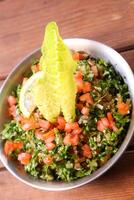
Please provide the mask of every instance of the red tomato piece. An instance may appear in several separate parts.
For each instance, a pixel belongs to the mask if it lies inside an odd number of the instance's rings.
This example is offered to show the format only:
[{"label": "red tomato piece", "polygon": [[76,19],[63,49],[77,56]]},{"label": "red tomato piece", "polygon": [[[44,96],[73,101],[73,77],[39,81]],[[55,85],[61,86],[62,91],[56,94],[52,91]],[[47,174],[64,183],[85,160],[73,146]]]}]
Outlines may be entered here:
[{"label": "red tomato piece", "polygon": [[72,135],[71,138],[71,145],[75,146],[78,145],[79,141],[79,136],[77,135]]},{"label": "red tomato piece", "polygon": [[31,154],[30,154],[27,152],[23,152],[19,154],[18,155],[18,160],[19,160],[21,164],[25,165],[29,164],[31,158]]},{"label": "red tomato piece", "polygon": [[83,156],[86,157],[91,158],[92,156],[92,152],[90,148],[86,143],[85,146],[84,144],[82,148],[83,152]]},{"label": "red tomato piece", "polygon": [[71,136],[72,135],[68,134],[64,137],[63,143],[66,145],[71,145]]},{"label": "red tomato piece", "polygon": [[45,129],[46,132],[50,127],[51,125],[49,121],[41,119],[40,118],[38,122],[40,127],[44,129]]},{"label": "red tomato piece", "polygon": [[14,105],[16,105],[17,101],[16,102],[16,97],[15,97],[11,95],[9,97],[8,95],[8,100],[7,100],[10,107]]},{"label": "red tomato piece", "polygon": [[63,130],[64,130],[66,122],[64,118],[64,117],[59,116],[57,120],[58,125],[58,129]]},{"label": "red tomato piece", "polygon": [[9,107],[8,111],[10,116],[13,116],[15,119],[17,117],[16,106],[15,105],[11,105],[13,106]]},{"label": "red tomato piece", "polygon": [[21,141],[14,141],[14,150],[21,150],[23,147],[23,142]]},{"label": "red tomato piece", "polygon": [[49,155],[48,155],[44,158],[43,162],[48,165],[51,165],[53,161],[53,157],[52,157]]},{"label": "red tomato piece", "polygon": [[108,119],[106,117],[102,117],[104,118],[101,118],[101,121],[106,128],[109,128],[110,125]]},{"label": "red tomato piece", "polygon": [[78,122],[74,122],[70,124],[72,125],[71,126],[73,130],[79,128],[79,126]]},{"label": "red tomato piece", "polygon": [[89,114],[89,108],[87,107],[83,107],[81,111],[82,114],[88,116]]},{"label": "red tomato piece", "polygon": [[72,131],[72,127],[71,123],[66,123],[65,127],[65,131],[68,133],[70,133]]},{"label": "red tomato piece", "polygon": [[6,156],[7,154],[7,156],[14,151],[14,143],[11,141],[6,141],[4,145],[4,152]]},{"label": "red tomato piece", "polygon": [[86,102],[92,105],[93,104],[93,100],[91,95],[88,93],[86,93],[80,96],[80,101],[85,102]]},{"label": "red tomato piece", "polygon": [[50,142],[45,144],[47,145],[46,146],[47,150],[51,150],[55,148],[56,145],[54,143]]},{"label": "red tomato piece", "polygon": [[77,52],[73,54],[73,59],[77,61],[82,60],[86,57],[83,56],[83,54]]},{"label": "red tomato piece", "polygon": [[76,106],[80,111],[82,110],[83,106],[83,104],[81,103],[77,103]]},{"label": "red tomato piece", "polygon": [[35,135],[37,139],[44,140],[44,134],[42,133],[43,132],[37,129],[35,132]]},{"label": "red tomato piece", "polygon": [[71,131],[76,129],[80,127],[79,126],[78,122],[74,122],[72,123],[66,123],[65,127],[65,131],[68,133],[72,132]]},{"label": "red tomato piece", "polygon": [[72,133],[75,134],[79,135],[82,131],[83,130],[79,127],[75,129],[74,129]]},{"label": "red tomato piece", "polygon": [[108,111],[107,116],[109,123],[109,128],[116,132],[118,129],[116,126],[115,122],[111,113],[109,112]]},{"label": "red tomato piece", "polygon": [[22,126],[20,127],[25,131],[26,131],[34,129],[39,128],[38,124],[36,122],[33,117],[29,118],[23,118],[23,120],[21,122]]},{"label": "red tomato piece", "polygon": [[35,124],[30,122],[26,122],[28,123],[23,124],[21,128],[25,131],[31,130],[36,128]]},{"label": "red tomato piece", "polygon": [[75,75],[75,80],[82,80],[83,79],[83,75],[81,71],[77,71]]},{"label": "red tomato piece", "polygon": [[128,103],[121,102],[117,104],[117,106],[119,114],[124,115],[128,114],[129,110],[129,106]]},{"label": "red tomato piece", "polygon": [[83,93],[86,93],[91,91],[91,83],[88,82],[84,82],[83,85]]},{"label": "red tomato piece", "polygon": [[109,113],[108,111],[107,115],[108,121],[111,122],[112,121],[113,123],[113,117],[110,111]]},{"label": "red tomato piece", "polygon": [[100,119],[99,121],[98,119],[97,126],[97,130],[101,132],[103,132],[106,128]]},{"label": "red tomato piece", "polygon": [[66,145],[74,145],[72,146],[78,145],[79,141],[79,137],[80,136],[76,135],[67,134],[64,138],[63,143]]},{"label": "red tomato piece", "polygon": [[52,130],[51,130],[43,135],[43,137],[46,143],[53,142],[55,139],[55,133],[53,128]]},{"label": "red tomato piece", "polygon": [[84,83],[82,79],[78,79],[77,81],[76,79],[77,92],[79,93],[83,91],[83,89]]}]

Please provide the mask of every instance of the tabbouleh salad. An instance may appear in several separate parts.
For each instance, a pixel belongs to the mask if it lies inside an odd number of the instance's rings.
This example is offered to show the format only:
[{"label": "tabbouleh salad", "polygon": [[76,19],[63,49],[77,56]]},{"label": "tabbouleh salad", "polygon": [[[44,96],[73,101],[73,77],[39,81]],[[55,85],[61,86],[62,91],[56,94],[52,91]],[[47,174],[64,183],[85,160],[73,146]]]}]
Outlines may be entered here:
[{"label": "tabbouleh salad", "polygon": [[[7,157],[14,160],[19,163],[24,167],[25,172],[36,178],[42,179],[46,181],[56,180],[69,182],[76,179],[89,175],[106,163],[118,150],[127,132],[130,120],[131,110],[131,102],[127,84],[125,83],[123,79],[114,69],[112,65],[107,63],[102,59],[93,58],[85,52],[73,52],[73,58],[77,63],[77,68],[74,75],[77,87],[76,102],[76,117],[74,122],[66,122],[62,114],[58,117],[55,123],[51,123],[43,117],[38,108],[34,110],[29,118],[24,117],[19,108],[19,97],[21,88],[27,81],[28,77],[24,77],[22,82],[12,93],[8,98],[8,109],[11,120],[5,125],[4,129],[1,133],[4,141],[4,152]],[[41,69],[37,60],[31,67],[32,73],[36,73]]]}]

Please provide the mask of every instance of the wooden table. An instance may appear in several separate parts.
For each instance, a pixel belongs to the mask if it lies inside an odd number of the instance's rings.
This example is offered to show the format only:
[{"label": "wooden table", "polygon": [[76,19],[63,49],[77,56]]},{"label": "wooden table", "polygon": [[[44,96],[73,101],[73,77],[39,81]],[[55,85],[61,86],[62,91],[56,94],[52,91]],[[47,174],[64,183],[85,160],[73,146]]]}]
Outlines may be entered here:
[{"label": "wooden table", "polygon": [[[0,0],[0,81],[0,85],[11,70],[23,57],[36,48],[40,47],[43,38],[44,28],[47,22],[54,20],[58,23],[62,37],[65,38],[77,37],[88,38],[102,42],[116,49],[128,62],[134,71],[134,11],[134,0],[81,0],[75,0],[71,1],[67,0],[7,0]],[[29,187],[16,179],[0,164],[0,200],[6,200],[10,199],[13,200],[39,200],[43,199],[48,200],[100,200],[104,199],[109,200],[134,200],[134,153],[132,145],[116,165],[108,172],[103,176],[97,180],[80,188],[64,192],[50,192],[37,190]]]}]

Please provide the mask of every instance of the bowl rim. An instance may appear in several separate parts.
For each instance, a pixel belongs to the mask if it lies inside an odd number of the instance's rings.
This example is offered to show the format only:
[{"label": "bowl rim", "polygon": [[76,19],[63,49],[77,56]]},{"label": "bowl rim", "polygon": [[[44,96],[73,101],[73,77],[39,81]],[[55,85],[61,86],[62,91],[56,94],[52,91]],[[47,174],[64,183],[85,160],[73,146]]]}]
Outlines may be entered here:
[{"label": "bowl rim", "polygon": [[[134,123],[132,123],[132,119],[134,119],[134,106],[133,108],[130,125],[126,135],[121,145],[118,150],[105,165],[101,167],[94,172],[92,174],[72,182],[66,184],[66,186],[60,187],[60,185],[59,183],[59,187],[49,187],[41,186],[37,184],[29,182],[25,180],[15,173],[9,166],[2,157],[2,152],[0,152],[0,158],[3,164],[13,176],[14,176],[22,182],[26,184],[35,188],[44,190],[53,191],[63,191],[79,187],[88,183],[98,178],[99,177],[111,168],[121,156],[126,149],[133,135],[134,127]],[[77,42],[81,41],[82,42],[89,42],[97,44],[95,45],[100,45],[108,49],[114,53],[118,55],[119,59],[122,59],[125,64],[126,64],[128,68],[130,73],[133,74],[133,73],[129,65],[121,55],[112,48],[102,43],[98,42],[94,40],[79,38],[71,38],[63,40],[68,43],[69,41],[76,40]],[[0,96],[6,85],[9,79],[12,78],[18,69],[20,65],[38,52],[40,51],[40,48],[39,48],[37,49],[36,49],[23,58],[13,69],[9,74],[5,80],[4,83],[0,89]],[[133,81],[134,83],[134,79],[133,77]]]}]

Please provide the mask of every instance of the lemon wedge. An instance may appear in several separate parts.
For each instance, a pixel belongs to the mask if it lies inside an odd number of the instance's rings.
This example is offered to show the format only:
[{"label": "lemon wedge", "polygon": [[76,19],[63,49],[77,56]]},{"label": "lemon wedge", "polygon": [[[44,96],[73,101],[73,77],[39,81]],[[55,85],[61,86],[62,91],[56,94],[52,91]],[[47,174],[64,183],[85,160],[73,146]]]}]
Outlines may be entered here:
[{"label": "lemon wedge", "polygon": [[21,111],[22,112],[24,117],[29,118],[31,114],[34,110],[36,107],[36,105],[34,101],[33,93],[32,91],[33,87],[35,87],[37,81],[41,79],[43,76],[44,78],[44,72],[42,71],[40,71],[36,73],[31,76],[22,87],[21,91],[20,92],[19,103],[19,107]]}]

